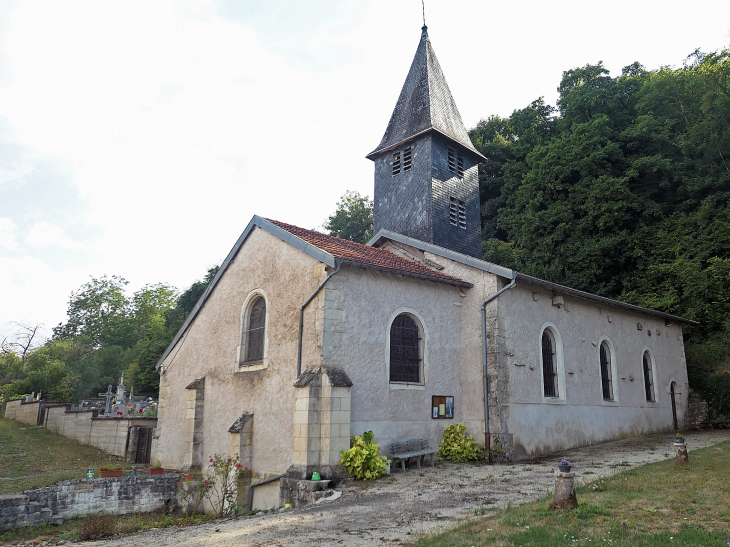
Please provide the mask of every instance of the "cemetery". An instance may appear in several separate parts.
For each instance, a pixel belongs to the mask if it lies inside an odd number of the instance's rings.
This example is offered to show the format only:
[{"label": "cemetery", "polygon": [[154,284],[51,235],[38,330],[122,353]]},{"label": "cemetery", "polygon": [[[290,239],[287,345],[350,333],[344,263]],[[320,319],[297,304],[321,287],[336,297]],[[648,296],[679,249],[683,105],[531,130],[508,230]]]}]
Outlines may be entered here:
[{"label": "cemetery", "polygon": [[6,405],[5,417],[31,425],[37,425],[55,433],[95,447],[114,455],[119,456],[131,463],[149,463],[152,438],[158,418],[144,415],[146,408],[156,408],[148,401],[136,401],[132,407],[134,399],[133,390],[128,394],[124,385],[123,374],[114,393],[109,385],[107,392],[98,394],[104,398],[105,405],[102,409],[86,403],[76,406],[66,404],[50,403],[43,401],[41,394],[29,396],[22,400],[9,401]]}]

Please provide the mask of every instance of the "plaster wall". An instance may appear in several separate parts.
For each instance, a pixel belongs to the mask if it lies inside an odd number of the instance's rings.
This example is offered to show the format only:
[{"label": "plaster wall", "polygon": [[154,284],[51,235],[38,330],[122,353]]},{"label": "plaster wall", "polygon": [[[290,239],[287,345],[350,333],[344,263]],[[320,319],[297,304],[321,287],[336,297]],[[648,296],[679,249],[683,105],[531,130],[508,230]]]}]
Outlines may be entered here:
[{"label": "plaster wall", "polygon": [[[529,457],[570,447],[594,444],[604,441],[673,427],[670,384],[675,381],[678,387],[676,396],[678,421],[681,429],[687,404],[688,388],[681,324],[666,324],[663,318],[563,294],[564,306],[553,305],[552,290],[518,280],[517,286],[501,296],[500,318],[504,326],[505,352],[509,377],[508,400],[502,411],[506,416],[509,432],[514,434],[514,458]],[[542,389],[541,332],[548,322],[558,334],[562,345],[563,384],[558,398],[544,398]],[[614,401],[604,401],[602,389],[599,356],[601,340],[609,340],[616,366],[613,385]],[[642,358],[647,349],[653,358],[655,402],[646,402]]]},{"label": "plaster wall", "polygon": [[[327,274],[319,262],[263,230],[255,228],[243,245],[185,335],[162,364],[158,432],[153,447],[153,457],[160,459],[166,468],[181,468],[185,462],[187,387],[197,377],[205,376],[205,408],[203,420],[203,442],[204,464],[212,454],[229,454],[231,443],[229,428],[244,411],[253,412],[253,423],[251,459],[254,476],[284,473],[292,461],[292,439],[299,308]],[[266,295],[268,351],[265,368],[253,370],[238,366],[238,349],[241,333],[241,309],[246,299],[254,289]],[[315,299],[305,311],[302,368],[319,364],[321,352],[317,345],[321,340],[315,329],[318,303]]]},{"label": "plaster wall", "polygon": [[[485,428],[484,419],[484,389],[482,352],[481,305],[484,300],[502,287],[507,280],[489,272],[396,242],[389,241],[381,247],[402,257],[419,262],[431,268],[440,267],[442,273],[456,277],[472,284],[473,288],[461,288],[449,287],[455,296],[449,302],[450,309],[458,310],[460,375],[461,402],[456,402],[461,414],[455,422],[464,421],[468,432],[483,445]],[[490,430],[499,431],[498,393],[497,330],[497,311],[500,304],[499,298],[487,307],[487,320],[488,372],[490,379]],[[412,280],[423,285],[426,291],[438,283]],[[442,437],[439,432],[438,441]]]},{"label": "plaster wall", "polygon": [[[481,359],[480,296],[496,284],[495,276],[433,255],[444,267],[443,272],[465,279],[469,275],[477,286],[472,289],[461,289],[450,285],[395,275],[357,267],[347,266],[329,282],[325,291],[325,307],[323,327],[323,364],[338,367],[345,371],[353,383],[351,390],[351,431],[353,435],[372,429],[383,450],[387,452],[386,442],[411,437],[427,437],[434,448],[440,442],[445,425],[464,421],[477,439],[483,438],[483,388]],[[387,344],[391,321],[401,312],[414,314],[422,322],[424,341],[424,385],[393,384],[389,381]],[[454,419],[433,419],[431,413],[433,395],[455,396]],[[390,250],[404,256],[418,250],[402,247]]]}]

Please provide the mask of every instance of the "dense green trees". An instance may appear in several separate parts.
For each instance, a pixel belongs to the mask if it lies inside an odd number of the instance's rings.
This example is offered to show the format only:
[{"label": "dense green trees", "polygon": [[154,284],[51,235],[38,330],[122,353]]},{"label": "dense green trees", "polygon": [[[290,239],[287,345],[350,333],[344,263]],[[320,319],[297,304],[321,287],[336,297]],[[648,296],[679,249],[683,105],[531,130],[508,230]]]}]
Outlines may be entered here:
[{"label": "dense green trees", "polygon": [[713,402],[715,412],[730,415],[730,226],[730,49],[710,54],[694,51],[682,68],[647,71],[638,62],[624,68],[621,75],[613,79],[600,63],[566,71],[560,83],[556,111],[539,100],[505,119],[494,117],[481,121],[471,133],[474,144],[490,161],[479,168],[483,224],[484,258],[559,283],[700,321],[702,327],[686,329],[688,365],[691,383]]},{"label": "dense green trees", "polygon": [[167,284],[148,285],[128,297],[125,291],[127,281],[118,276],[93,278],[70,296],[68,311],[68,321],[54,328],[52,338],[39,346],[34,328],[18,325],[14,334],[4,340],[0,357],[0,398],[5,399],[17,395],[41,391],[50,400],[73,401],[105,391],[108,384],[115,385],[123,371],[127,386],[134,386],[136,393],[156,395],[160,377],[153,367],[217,271],[217,267],[210,270],[203,281],[198,281],[182,294]]}]

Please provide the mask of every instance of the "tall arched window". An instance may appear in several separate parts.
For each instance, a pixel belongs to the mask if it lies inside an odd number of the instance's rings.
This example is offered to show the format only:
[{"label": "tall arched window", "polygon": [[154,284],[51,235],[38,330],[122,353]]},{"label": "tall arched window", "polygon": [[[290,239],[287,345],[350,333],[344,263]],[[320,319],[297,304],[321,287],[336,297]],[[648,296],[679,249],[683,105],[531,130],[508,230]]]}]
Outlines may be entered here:
[{"label": "tall arched window", "polygon": [[645,351],[643,355],[643,370],[646,401],[649,402],[654,402],[655,398],[653,380],[653,365],[651,357],[648,351]]},{"label": "tall arched window", "polygon": [[421,383],[421,364],[422,360],[421,349],[421,339],[418,326],[414,318],[407,314],[400,314],[394,319],[390,329],[390,382],[398,382]]},{"label": "tall arched window", "polygon": [[265,326],[266,322],[266,300],[262,297],[258,295],[252,302],[246,314],[246,319],[242,342],[245,348],[245,357],[242,364],[252,364],[259,363],[263,360],[264,356]]},{"label": "tall arched window", "polygon": [[612,380],[611,352],[608,343],[605,341],[600,344],[600,368],[602,385],[603,399],[606,400],[614,400]]},{"label": "tall arched window", "polygon": [[555,337],[550,329],[546,328],[543,332],[542,339],[542,360],[544,395],[546,397],[559,397],[558,367]]}]

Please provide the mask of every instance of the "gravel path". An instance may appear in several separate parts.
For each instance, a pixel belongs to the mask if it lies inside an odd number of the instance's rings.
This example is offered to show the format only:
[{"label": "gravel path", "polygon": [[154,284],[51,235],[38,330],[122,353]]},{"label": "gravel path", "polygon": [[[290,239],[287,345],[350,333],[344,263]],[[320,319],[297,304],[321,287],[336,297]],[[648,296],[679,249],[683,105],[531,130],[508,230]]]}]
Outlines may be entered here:
[{"label": "gravel path", "polygon": [[[161,529],[103,541],[88,542],[84,545],[111,547],[162,547],[287,546],[321,546],[350,545],[356,546],[397,545],[415,540],[417,534],[442,531],[454,525],[457,520],[474,514],[474,509],[483,506],[500,508],[533,500],[551,491],[554,484],[553,472],[558,459],[563,456],[572,461],[579,485],[584,484],[638,465],[673,457],[673,433],[660,433],[571,450],[536,461],[511,465],[482,465],[437,463],[436,468],[412,469],[404,473],[398,472],[371,485],[351,484],[341,489],[342,495],[335,501],[324,501],[309,507],[232,520],[213,521],[197,526]],[[709,446],[730,439],[726,430],[687,432],[686,442],[690,450]]]}]

